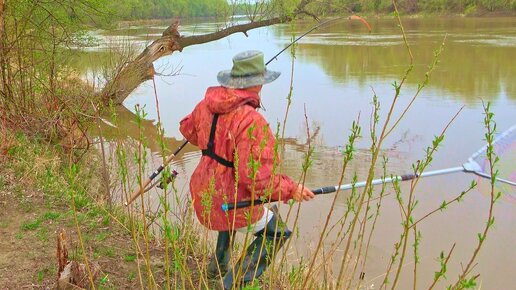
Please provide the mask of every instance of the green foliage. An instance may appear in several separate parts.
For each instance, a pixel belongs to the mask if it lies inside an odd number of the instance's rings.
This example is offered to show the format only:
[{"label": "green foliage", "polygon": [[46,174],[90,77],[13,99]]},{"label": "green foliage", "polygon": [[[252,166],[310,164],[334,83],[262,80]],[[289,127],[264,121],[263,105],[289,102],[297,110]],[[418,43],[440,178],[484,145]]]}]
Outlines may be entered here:
[{"label": "green foliage", "polygon": [[124,257],[124,261],[127,262],[134,262],[136,259],[136,255],[132,254],[126,254]]},{"label": "green foliage", "polygon": [[47,212],[40,217],[34,220],[24,222],[21,227],[22,230],[34,230],[40,227],[41,224],[46,221],[50,220],[54,221],[60,217],[60,213],[51,212]]},{"label": "green foliage", "polygon": [[21,232],[19,232],[15,234],[15,238],[19,240],[23,239],[24,237],[23,233]]},{"label": "green foliage", "polygon": [[22,223],[21,229],[24,230],[33,230],[38,228],[41,224],[42,220],[38,219],[35,220]]},{"label": "green foliage", "polygon": [[[88,39],[83,32],[91,28],[92,24],[104,22],[108,13],[103,12],[107,0],[53,1],[7,0],[5,4],[2,19],[4,31],[0,34],[1,47],[0,52],[0,76],[2,92],[0,96],[0,105],[8,118],[27,121],[14,121],[20,127],[32,132],[36,135],[53,140],[64,137],[63,130],[66,125],[60,129],[58,124],[69,124],[65,119],[75,118],[70,113],[71,109],[67,106],[60,107],[67,98],[78,96],[72,91],[77,91],[86,87],[83,83],[74,78],[67,67],[68,55],[62,52],[74,46],[80,46]],[[8,154],[16,154],[17,149],[10,148]],[[83,90],[81,93],[85,98],[87,90]]]},{"label": "green foliage", "polygon": [[34,23],[38,23],[42,29],[47,28],[53,23],[58,23],[61,28],[71,29],[72,27],[79,28],[86,24],[96,26],[119,20],[130,20],[201,16],[215,16],[221,14],[229,6],[227,1],[223,0],[176,0],[172,1],[166,0],[123,0],[119,1],[99,0],[63,1],[44,1],[20,0],[7,0],[6,6],[13,14],[13,16],[20,17],[24,15],[34,17]]},{"label": "green foliage", "polygon": [[60,214],[55,212],[48,212],[43,215],[43,219],[48,220],[55,220],[60,217]]},{"label": "green foliage", "polygon": [[110,248],[107,248],[102,251],[105,256],[107,257],[111,257],[111,258],[115,256],[115,250],[113,248],[109,247]]},{"label": "green foliage", "polygon": [[133,272],[132,272],[128,275],[127,279],[130,283],[131,282],[136,278],[136,274]]},{"label": "green foliage", "polygon": [[301,257],[301,261],[300,261],[299,265],[293,265],[288,273],[288,281],[289,281],[291,285],[297,285],[303,282],[304,277],[303,274],[305,270],[304,264],[303,261],[303,257]]},{"label": "green foliage", "polygon": [[[510,11],[514,12],[516,9],[516,1],[506,0],[397,0],[396,3],[400,12],[409,13],[419,13],[423,12],[436,13],[460,13],[471,14],[475,13],[479,10],[488,11]],[[343,13],[347,12],[358,13],[368,12],[381,13],[391,13],[395,10],[391,0],[330,0],[325,2],[325,5],[320,5],[316,8],[321,13]]]},{"label": "green foliage", "polygon": [[111,11],[120,19],[126,20],[145,19],[167,18],[178,17],[201,16],[214,16],[222,13],[223,9],[228,8],[228,3],[224,0],[177,0],[173,1],[165,0],[125,0],[123,1],[110,1],[107,7]]},{"label": "green foliage", "polygon": [[460,288],[463,289],[475,289],[475,288],[477,285],[476,281],[476,277],[471,277],[473,278],[461,280],[460,283]]},{"label": "green foliage", "polygon": [[38,239],[39,240],[43,242],[48,242],[49,240],[49,230],[47,228],[43,227],[37,231],[36,235],[35,235]]},{"label": "green foliage", "polygon": [[40,284],[42,282],[45,277],[45,271],[47,270],[40,270],[41,271],[38,271],[37,276],[37,280]]},{"label": "green foliage", "polygon": [[[18,53],[31,52],[37,61],[33,63],[35,69],[47,71],[54,68],[48,67],[59,64],[59,55],[52,54],[67,47],[79,44],[83,41],[89,41],[82,32],[96,24],[107,22],[109,14],[104,7],[111,1],[105,0],[58,1],[6,0],[6,6],[5,17],[6,43],[14,42],[12,50]],[[33,88],[37,90],[44,90],[43,86]],[[5,51],[7,58],[11,51]],[[16,35],[24,37],[16,39]],[[22,61],[29,61],[29,59],[22,59]],[[32,42],[32,47],[27,45]],[[51,59],[46,57],[53,55]]]},{"label": "green foliage", "polygon": [[102,232],[100,233],[95,236],[95,240],[96,240],[100,242],[104,241],[105,240],[109,237],[109,232]]},{"label": "green foliage", "polygon": [[105,275],[100,279],[100,283],[101,285],[105,285],[105,284],[109,283],[109,279],[107,274]]},{"label": "green foliage", "polygon": [[251,285],[247,285],[242,288],[242,290],[258,290],[262,289],[261,287],[257,285],[258,283],[254,281],[253,282]]},{"label": "green foliage", "polygon": [[446,275],[447,269],[447,264],[446,260],[447,260],[445,255],[444,252],[441,251],[439,258],[438,257],[440,264],[440,270],[435,272],[434,275],[434,279],[437,280],[441,278],[442,277],[446,278],[445,273]]}]

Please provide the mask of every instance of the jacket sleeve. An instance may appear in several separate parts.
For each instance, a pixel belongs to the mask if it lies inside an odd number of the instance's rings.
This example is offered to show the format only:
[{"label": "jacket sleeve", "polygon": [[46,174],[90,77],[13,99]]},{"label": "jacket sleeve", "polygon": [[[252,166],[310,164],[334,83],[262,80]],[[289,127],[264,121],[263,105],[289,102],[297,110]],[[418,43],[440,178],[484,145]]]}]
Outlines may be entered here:
[{"label": "jacket sleeve", "polygon": [[180,121],[180,127],[179,129],[182,134],[192,145],[197,146],[198,144],[197,137],[197,133],[195,129],[193,118],[193,112],[185,117]]},{"label": "jacket sleeve", "polygon": [[238,180],[239,186],[246,186],[249,191],[257,195],[255,198],[263,196],[275,200],[279,200],[286,201],[292,198],[292,195],[297,188],[297,184],[286,175],[276,174],[275,171],[279,171],[279,158],[275,152],[276,141],[265,119],[257,111],[253,111],[246,115],[241,123],[235,138],[235,146],[238,157]]}]

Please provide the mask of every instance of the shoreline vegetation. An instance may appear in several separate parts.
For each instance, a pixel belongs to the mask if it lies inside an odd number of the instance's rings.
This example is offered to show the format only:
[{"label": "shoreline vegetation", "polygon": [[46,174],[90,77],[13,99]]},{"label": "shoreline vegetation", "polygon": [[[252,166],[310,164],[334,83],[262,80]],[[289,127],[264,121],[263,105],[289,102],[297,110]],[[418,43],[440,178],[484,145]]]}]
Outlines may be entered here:
[{"label": "shoreline vegetation", "polygon": [[[8,1],[8,7],[3,0],[0,4],[0,66],[2,95],[0,101],[0,231],[2,235],[0,261],[0,286],[9,289],[56,287],[58,274],[67,266],[75,262],[76,268],[68,276],[73,284],[90,289],[159,289],[213,289],[221,282],[206,280],[206,267],[214,242],[210,232],[197,227],[190,202],[181,196],[173,183],[166,183],[156,205],[148,207],[142,195],[138,206],[127,208],[112,203],[115,192],[125,199],[146,176],[148,135],[144,133],[145,111],[137,107],[135,119],[137,137],[131,140],[105,141],[102,134],[99,101],[94,87],[73,78],[62,52],[95,21],[108,17],[111,11],[127,8],[127,17],[137,17],[137,13],[152,11],[139,17],[160,17],[161,5],[186,5],[169,7],[181,15],[200,16],[202,11],[228,10],[224,0],[155,1],[133,0],[129,2],[84,0],[90,5],[74,10],[51,1],[33,9],[29,1]],[[373,188],[370,183],[378,169],[386,170],[386,160],[382,161],[381,146],[386,137],[396,126],[410,106],[405,107],[402,116],[391,116],[403,85],[412,68],[411,62],[400,82],[394,82],[395,96],[385,123],[380,122],[380,102],[373,97],[371,124],[354,123],[342,157],[341,183],[348,164],[354,157],[355,141],[361,137],[361,125],[370,129],[372,159],[367,179],[369,184],[361,191],[353,191],[347,201],[344,222],[330,227],[330,212],[314,255],[298,265],[287,265],[285,254],[280,255],[260,283],[265,288],[303,288],[360,287],[361,282],[351,278],[365,266],[368,250],[387,184],[383,185],[379,196],[373,196]],[[418,248],[421,237],[415,226],[412,213],[418,203],[416,195],[417,177],[403,199],[400,185],[392,186],[400,206],[404,213],[400,240],[396,245],[382,285],[396,288],[405,260],[419,257]],[[471,258],[457,280],[447,281],[453,289],[475,288],[478,276],[471,268],[494,220],[492,207],[496,201],[493,181],[489,219]],[[339,250],[346,245],[343,257],[354,254],[357,260],[343,258],[337,282],[330,277],[316,278],[328,269],[318,252],[331,256]],[[446,3],[472,3],[463,7],[469,11],[516,9],[505,5],[508,1],[450,0]],[[414,166],[415,173],[420,173],[429,165],[443,138],[447,126],[426,150],[421,162]],[[130,57],[122,53],[111,61],[111,70],[106,69],[106,78],[115,76],[129,63]],[[440,271],[435,273],[430,289],[447,275],[447,264],[455,246],[439,257]],[[350,11],[384,11],[391,1],[362,1],[363,7],[354,6]],[[164,144],[164,132],[158,117],[155,135],[164,159],[171,152]],[[331,230],[340,228],[338,239],[328,253],[321,248]],[[494,136],[492,115],[487,104],[485,124],[488,142]],[[322,16],[331,13],[349,13],[349,1],[333,1],[337,7],[347,7],[343,12],[319,10],[311,12]],[[303,161],[302,184],[312,161],[313,148],[309,146]],[[413,98],[425,87],[443,47],[439,47],[433,63]],[[473,185],[434,212],[441,212],[452,203],[459,202],[477,184]],[[402,11],[414,9],[411,4],[444,2],[407,0],[399,1]],[[289,215],[297,224],[298,205],[289,204]],[[293,10],[293,6],[280,6],[271,7],[282,13]],[[102,108],[106,112],[114,112],[112,102]],[[116,125],[117,115],[112,113],[108,121]],[[167,168],[162,175],[165,181],[172,175]],[[492,155],[488,157],[492,170],[496,157]],[[284,139],[278,124],[277,139]],[[112,155],[103,151],[109,142]],[[253,6],[238,7],[248,13]],[[75,289],[65,283],[60,289]],[[439,11],[443,9],[429,6],[430,11]],[[103,10],[106,3],[111,3],[107,10]],[[351,245],[360,245],[356,252]],[[283,126],[287,121],[287,106]],[[290,52],[295,56],[295,45]],[[261,289],[250,286],[245,289]]]},{"label": "shoreline vegetation", "polygon": [[[1,234],[0,247],[3,253],[0,257],[0,285],[2,289],[16,289],[40,287],[47,288],[72,289],[58,282],[58,264],[76,261],[80,265],[84,265],[84,253],[88,258],[93,277],[98,288],[109,289],[133,289],[138,286],[134,250],[124,226],[127,216],[116,207],[108,211],[107,205],[99,195],[100,177],[96,172],[98,165],[98,154],[92,151],[77,168],[72,170],[67,164],[66,156],[59,146],[52,145],[40,138],[28,137],[22,132],[2,136],[11,141],[11,145],[5,155],[0,155],[0,230]],[[79,271],[73,274],[79,287],[90,288],[87,274]],[[56,257],[57,240],[61,235],[61,242],[67,249],[66,255],[58,249],[59,263]],[[154,245],[156,256],[162,251],[158,246]]]},{"label": "shoreline vegetation", "polygon": [[[213,0],[205,1],[201,0],[179,1],[184,3],[169,4],[163,3],[151,4],[155,1],[147,0],[133,0],[131,4],[113,2],[107,8],[117,16],[111,20],[120,23],[131,21],[162,20],[176,18],[189,20],[194,19],[219,18],[234,15],[248,15],[258,8],[255,4],[236,4],[231,1],[232,5],[223,0]],[[510,16],[516,15],[516,2],[501,0],[397,0],[398,12],[405,17],[444,16],[460,16],[483,17]],[[315,9],[316,15],[326,17],[337,16],[345,14],[359,14],[365,16],[374,16],[381,17],[394,15],[395,10],[391,0],[329,0],[326,4]],[[229,9],[231,14],[226,13]]]},{"label": "shoreline vegetation", "polygon": [[[510,10],[502,9],[498,10],[476,9],[468,11],[422,11],[411,13],[402,13],[401,16],[408,19],[413,18],[438,17],[448,18],[459,17],[477,17],[481,18],[488,17],[516,17],[516,7]],[[161,18],[157,17],[127,20],[121,19],[109,25],[109,27],[123,28],[133,25],[147,25],[169,23],[178,19],[185,23],[210,20],[216,20],[221,18],[217,15],[210,15],[208,16],[191,16],[185,17],[173,16],[169,16]],[[391,11],[385,11],[377,13],[373,11],[364,11],[362,12],[353,12],[367,18],[396,18],[396,15]],[[335,13],[324,14],[323,18],[328,18],[337,17],[343,14],[353,14],[349,12]],[[235,15],[245,17],[245,11],[242,11],[242,14],[237,14]]]},{"label": "shoreline vegetation", "polygon": [[[430,17],[453,18],[457,17],[458,18],[468,17],[473,18],[506,17],[516,17],[516,10],[510,11],[501,10],[499,11],[485,11],[473,14],[456,13],[452,12],[434,13],[422,13],[400,14],[405,19],[421,18]],[[119,29],[135,25],[150,25],[159,24],[161,25],[168,24],[178,19],[174,17],[168,17],[166,18],[152,18],[146,19],[124,20],[120,20],[110,26]],[[368,20],[377,18],[396,19],[396,15],[392,13],[381,13],[379,14],[371,12],[367,12],[358,14]],[[207,21],[220,19],[218,16],[193,16],[185,18],[181,18],[181,23],[194,23],[200,21]],[[322,19],[329,19],[333,17],[337,17],[343,14],[339,13],[340,14],[330,14],[324,15]],[[245,18],[245,15],[241,16]]]}]

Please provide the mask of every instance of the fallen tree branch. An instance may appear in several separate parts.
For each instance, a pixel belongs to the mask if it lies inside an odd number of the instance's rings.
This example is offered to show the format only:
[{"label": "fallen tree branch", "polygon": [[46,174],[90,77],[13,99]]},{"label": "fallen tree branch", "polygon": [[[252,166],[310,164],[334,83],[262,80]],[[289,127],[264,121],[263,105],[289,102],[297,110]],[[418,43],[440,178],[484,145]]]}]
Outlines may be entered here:
[{"label": "fallen tree branch", "polygon": [[153,62],[164,56],[170,55],[176,51],[180,52],[186,47],[218,40],[239,32],[243,33],[247,36],[248,31],[254,29],[292,21],[299,15],[305,14],[315,16],[304,9],[313,0],[303,0],[299,4],[291,16],[280,16],[258,21],[253,21],[228,27],[212,33],[185,37],[181,36],[178,30],[179,23],[177,20],[165,30],[160,38],[154,41],[148,46],[132,61],[125,64],[119,71],[113,79],[108,81],[106,85],[100,93],[100,98],[103,103],[107,104],[111,101],[115,104],[121,104],[128,96],[133,91],[142,83],[152,78],[156,73],[153,64]]}]

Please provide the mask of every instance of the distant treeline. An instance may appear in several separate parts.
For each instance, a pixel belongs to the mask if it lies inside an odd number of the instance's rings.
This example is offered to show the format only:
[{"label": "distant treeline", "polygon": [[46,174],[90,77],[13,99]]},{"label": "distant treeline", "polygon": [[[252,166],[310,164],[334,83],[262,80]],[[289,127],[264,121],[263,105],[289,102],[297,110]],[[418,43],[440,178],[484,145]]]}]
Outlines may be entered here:
[{"label": "distant treeline", "polygon": [[107,5],[117,18],[124,20],[147,19],[167,18],[176,17],[186,17],[209,16],[213,16],[218,15],[224,11],[229,5],[226,0],[141,0],[125,0],[121,1],[109,1]]},{"label": "distant treeline", "polygon": [[[224,15],[228,12],[242,14],[253,12],[256,4],[252,1],[243,1],[239,2],[223,0],[125,0],[121,1],[105,1],[107,5],[113,13],[116,19],[121,20],[149,19],[178,17],[191,17]],[[401,12],[406,13],[450,13],[481,14],[485,12],[516,12],[516,0],[397,0],[398,7]],[[329,14],[354,12],[386,14],[395,10],[391,0],[325,0],[312,4],[310,8],[317,14]],[[276,3],[279,7],[293,5],[296,0],[269,0]],[[229,8],[232,2],[234,7]]]},{"label": "distant treeline", "polygon": [[[501,12],[516,13],[516,0],[396,0],[400,12],[409,14],[420,13],[437,13],[468,14],[477,15],[489,12]],[[355,13],[370,13],[387,14],[394,11],[394,7],[391,0],[323,0],[308,6],[316,15],[326,14]],[[241,14],[252,11],[256,4],[250,4],[251,0],[246,3],[241,3],[234,5],[233,10]],[[270,0],[277,2],[283,2],[287,5],[294,0]]]},{"label": "distant treeline", "polygon": [[[505,11],[511,13],[516,11],[516,0],[397,0],[399,11],[406,13],[454,13],[477,14],[485,12]],[[391,0],[329,0],[323,9],[330,13],[339,12],[345,10],[353,12],[365,12],[388,13],[394,11],[394,7]]]}]

